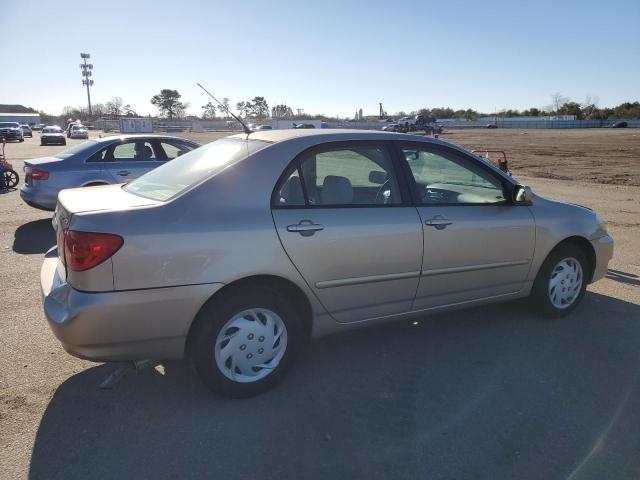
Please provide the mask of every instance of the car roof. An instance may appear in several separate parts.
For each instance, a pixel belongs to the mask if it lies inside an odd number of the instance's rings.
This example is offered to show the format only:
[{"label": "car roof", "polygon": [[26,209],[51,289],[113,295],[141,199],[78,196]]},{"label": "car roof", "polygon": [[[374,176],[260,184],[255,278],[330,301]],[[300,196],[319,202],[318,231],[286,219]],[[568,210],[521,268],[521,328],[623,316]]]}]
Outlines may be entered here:
[{"label": "car roof", "polygon": [[172,139],[176,140],[185,141],[195,144],[199,144],[198,142],[180,137],[175,136],[152,134],[122,134],[118,135],[111,135],[93,139],[97,142],[104,142],[116,140],[133,139],[145,139],[149,138],[168,139]]},{"label": "car roof", "polygon": [[[261,140],[272,143],[277,143],[304,137],[318,137],[310,140],[318,141],[317,143],[352,140],[392,140],[415,141],[423,141],[446,144],[448,143],[429,137],[407,134],[402,134],[377,130],[339,129],[315,129],[285,129],[261,130],[250,133],[249,139]],[[233,138],[246,138],[246,134],[242,133],[231,136]]]},{"label": "car roof", "polygon": [[[249,134],[248,139],[259,140],[272,143],[278,143],[299,140],[306,140],[305,147],[309,147],[320,144],[330,142],[369,140],[377,140],[415,142],[419,142],[445,146],[469,155],[469,151],[458,145],[427,136],[411,134],[406,134],[377,130],[339,129],[284,129],[280,130],[260,130]],[[498,173],[511,183],[516,181],[489,162],[484,162],[491,166]],[[234,135],[226,138],[235,138],[246,139],[248,135],[243,133]],[[485,160],[471,153],[481,162]]]}]

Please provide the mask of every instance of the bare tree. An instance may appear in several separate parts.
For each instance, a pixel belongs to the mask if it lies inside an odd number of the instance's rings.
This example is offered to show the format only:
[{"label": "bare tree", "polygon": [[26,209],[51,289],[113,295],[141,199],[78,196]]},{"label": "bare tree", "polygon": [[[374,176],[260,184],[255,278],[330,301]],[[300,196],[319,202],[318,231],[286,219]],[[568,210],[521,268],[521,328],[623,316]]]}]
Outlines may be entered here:
[{"label": "bare tree", "polygon": [[551,95],[552,103],[551,108],[554,112],[558,112],[564,104],[570,101],[570,98],[563,95],[559,92],[555,92],[555,93]]},{"label": "bare tree", "polygon": [[210,100],[207,104],[201,107],[203,110],[202,118],[205,119],[214,119],[216,116],[216,107]]},{"label": "bare tree", "polygon": [[105,105],[108,114],[117,117],[121,115],[123,111],[123,99],[117,96],[113,96]]}]

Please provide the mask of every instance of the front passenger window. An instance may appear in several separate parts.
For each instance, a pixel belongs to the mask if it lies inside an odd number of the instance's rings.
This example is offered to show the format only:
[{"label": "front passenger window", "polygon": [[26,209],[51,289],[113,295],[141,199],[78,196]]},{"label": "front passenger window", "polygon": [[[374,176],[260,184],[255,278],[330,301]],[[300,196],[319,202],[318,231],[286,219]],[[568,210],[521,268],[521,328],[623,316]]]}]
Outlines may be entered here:
[{"label": "front passenger window", "polygon": [[443,148],[425,147],[403,148],[404,155],[414,177],[422,204],[500,204],[505,202],[503,186],[501,181],[481,167],[456,152],[450,152]]}]

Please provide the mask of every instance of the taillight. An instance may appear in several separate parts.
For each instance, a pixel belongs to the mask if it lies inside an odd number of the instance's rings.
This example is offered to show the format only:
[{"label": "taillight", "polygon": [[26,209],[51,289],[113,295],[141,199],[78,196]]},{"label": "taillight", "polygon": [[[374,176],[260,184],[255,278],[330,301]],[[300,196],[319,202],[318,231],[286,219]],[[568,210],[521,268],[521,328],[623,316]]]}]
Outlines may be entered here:
[{"label": "taillight", "polygon": [[27,179],[38,180],[47,180],[49,177],[49,172],[47,171],[35,168],[31,168],[29,172],[28,170],[26,175]]},{"label": "taillight", "polygon": [[93,268],[108,259],[119,250],[123,243],[123,238],[117,235],[104,233],[85,232],[70,230],[64,230],[64,260],[67,267],[74,271],[84,271]]}]

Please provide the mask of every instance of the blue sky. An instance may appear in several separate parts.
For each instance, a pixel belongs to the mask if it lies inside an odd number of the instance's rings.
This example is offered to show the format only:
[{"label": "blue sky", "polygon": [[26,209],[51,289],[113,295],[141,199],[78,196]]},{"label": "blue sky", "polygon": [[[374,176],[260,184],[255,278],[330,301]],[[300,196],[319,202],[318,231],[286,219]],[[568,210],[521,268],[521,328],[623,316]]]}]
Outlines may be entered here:
[{"label": "blue sky", "polygon": [[[194,83],[199,81],[222,97],[230,97],[232,105],[260,94],[272,105],[277,102],[310,112],[352,117],[358,107],[368,114],[375,114],[381,101],[389,113],[428,107],[472,108],[485,112],[509,108],[543,107],[550,104],[550,95],[558,91],[581,103],[587,95],[599,98],[600,107],[640,100],[640,0],[524,1],[473,0],[417,1],[262,1],[155,1],[59,2],[3,1],[0,19],[0,33],[5,46],[0,73],[0,103],[19,103],[57,114],[65,107],[87,104],[79,70],[80,52],[91,52],[94,67],[93,102],[105,102],[117,94],[141,114],[157,112],[148,100],[163,87],[177,89],[195,114],[208,100]],[[16,39],[13,49],[7,48],[9,39]]]}]

